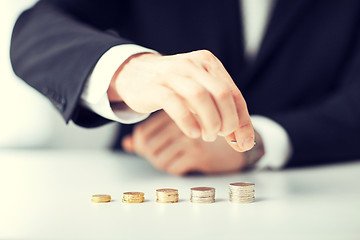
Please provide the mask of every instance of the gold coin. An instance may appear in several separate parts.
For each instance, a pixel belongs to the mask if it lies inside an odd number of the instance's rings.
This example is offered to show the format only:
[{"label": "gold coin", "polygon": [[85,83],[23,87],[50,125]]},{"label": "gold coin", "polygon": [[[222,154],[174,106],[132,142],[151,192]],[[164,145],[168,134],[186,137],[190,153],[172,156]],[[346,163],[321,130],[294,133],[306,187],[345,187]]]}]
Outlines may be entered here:
[{"label": "gold coin", "polygon": [[215,191],[215,189],[211,187],[194,187],[190,189],[193,191]]},{"label": "gold coin", "polygon": [[145,198],[144,197],[144,193],[142,192],[124,192],[122,202],[125,203],[141,203],[143,202]]},{"label": "gold coin", "polygon": [[191,188],[191,195],[195,196],[195,195],[199,197],[204,197],[209,196],[207,197],[214,196],[215,194],[215,189],[210,187],[193,187],[195,188]]},{"label": "gold coin", "polygon": [[177,189],[165,188],[163,189],[157,189],[156,192],[157,195],[178,195],[178,191]]},{"label": "gold coin", "polygon": [[156,202],[161,203],[174,203],[178,202],[178,191],[177,189],[165,188],[163,189],[157,189],[156,191],[156,195],[157,197]]},{"label": "gold coin", "polygon": [[235,203],[251,203],[255,201],[255,198],[238,199],[234,199],[230,198],[230,202]]},{"label": "gold coin", "polygon": [[125,203],[142,203],[144,200],[144,198],[139,198],[141,199],[130,199],[132,200],[126,199],[122,199],[122,202]]},{"label": "gold coin", "polygon": [[193,203],[214,203],[215,201],[215,199],[210,197],[210,198],[195,197],[191,197],[190,200]]},{"label": "gold coin", "polygon": [[231,183],[229,186],[229,200],[230,202],[239,203],[250,203],[254,201],[255,199],[254,195],[255,193],[255,184],[247,182],[239,182],[237,183]]},{"label": "gold coin", "polygon": [[209,187],[193,187],[195,188],[191,188],[191,194],[190,201],[194,203],[211,203],[215,202],[215,188]]},{"label": "gold coin", "polygon": [[176,189],[166,188],[162,188],[164,189],[157,189],[156,192],[178,192],[178,190]]},{"label": "gold coin", "polygon": [[106,194],[95,194],[97,195],[92,195],[92,197],[91,201],[96,203],[100,203],[109,202],[111,201],[111,196]]},{"label": "gold coin", "polygon": [[254,187],[255,184],[247,182],[240,182],[236,183],[231,183],[230,186],[233,186],[238,187],[236,186],[241,187]]},{"label": "gold coin", "polygon": [[177,203],[178,201],[178,199],[169,200],[157,199],[156,202],[161,203]]},{"label": "gold coin", "polygon": [[141,195],[135,197],[133,196],[131,197],[127,196],[123,196],[123,198],[128,199],[133,199],[144,198],[144,196],[139,196]]},{"label": "gold coin", "polygon": [[124,191],[123,196],[144,196],[144,193],[142,192],[125,192]]}]

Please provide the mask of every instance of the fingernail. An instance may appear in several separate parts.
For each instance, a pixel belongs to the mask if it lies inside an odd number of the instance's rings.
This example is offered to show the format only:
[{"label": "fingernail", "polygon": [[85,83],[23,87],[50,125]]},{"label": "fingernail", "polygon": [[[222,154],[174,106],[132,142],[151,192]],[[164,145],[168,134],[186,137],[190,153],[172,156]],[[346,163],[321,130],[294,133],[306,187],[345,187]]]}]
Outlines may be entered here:
[{"label": "fingernail", "polygon": [[247,150],[251,149],[254,145],[254,138],[250,137],[252,138],[249,138],[243,142],[243,147],[246,151]]},{"label": "fingernail", "polygon": [[210,142],[214,142],[216,140],[217,136],[216,135],[214,136],[210,136],[209,140]]},{"label": "fingernail", "polygon": [[201,133],[199,129],[197,128],[193,128],[190,133],[191,137],[196,138],[200,137]]},{"label": "fingernail", "polygon": [[227,136],[222,132],[220,131],[218,134],[218,136],[223,136],[221,137]]},{"label": "fingernail", "polygon": [[203,140],[207,142],[214,142],[216,140],[216,136],[203,136]]}]

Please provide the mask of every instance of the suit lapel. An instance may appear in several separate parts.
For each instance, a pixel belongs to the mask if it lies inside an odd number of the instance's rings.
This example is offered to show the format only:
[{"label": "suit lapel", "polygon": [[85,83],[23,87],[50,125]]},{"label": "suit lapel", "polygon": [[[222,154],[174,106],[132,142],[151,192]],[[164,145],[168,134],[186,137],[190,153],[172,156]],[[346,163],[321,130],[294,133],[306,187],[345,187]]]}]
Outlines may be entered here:
[{"label": "suit lapel", "polygon": [[291,32],[294,28],[296,22],[298,22],[301,17],[303,17],[307,7],[308,7],[313,0],[298,0],[294,1],[282,0],[277,0],[276,4],[271,16],[269,24],[265,33],[264,38],[261,45],[257,56],[248,74],[249,74],[247,80],[251,79],[259,72],[266,62],[271,61],[271,57],[280,49],[287,37]]}]

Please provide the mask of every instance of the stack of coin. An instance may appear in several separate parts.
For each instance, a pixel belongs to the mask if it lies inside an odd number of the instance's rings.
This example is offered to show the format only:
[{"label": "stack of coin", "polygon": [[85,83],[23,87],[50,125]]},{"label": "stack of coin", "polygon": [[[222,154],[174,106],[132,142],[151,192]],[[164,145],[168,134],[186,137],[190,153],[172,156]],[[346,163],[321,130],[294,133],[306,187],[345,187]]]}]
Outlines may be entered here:
[{"label": "stack of coin", "polygon": [[255,200],[254,193],[255,189],[254,191],[255,185],[252,183],[241,182],[237,183],[231,183],[229,186],[229,198],[230,202],[239,203],[250,203],[254,201]]},{"label": "stack of coin", "polygon": [[124,194],[123,192],[123,197],[122,202],[125,203],[142,203],[144,200],[144,193],[140,192],[125,192]]},{"label": "stack of coin", "polygon": [[95,194],[97,195],[92,195],[92,197],[91,201],[96,203],[100,203],[109,202],[111,201],[111,196],[106,194]]},{"label": "stack of coin", "polygon": [[179,197],[178,192],[178,190],[176,189],[164,188],[166,189],[157,189],[156,192],[156,197],[157,197],[156,201],[159,203],[174,203],[178,202]]},{"label": "stack of coin", "polygon": [[190,201],[194,203],[211,203],[215,202],[215,189],[210,187],[193,187],[195,188],[191,188],[191,194]]}]

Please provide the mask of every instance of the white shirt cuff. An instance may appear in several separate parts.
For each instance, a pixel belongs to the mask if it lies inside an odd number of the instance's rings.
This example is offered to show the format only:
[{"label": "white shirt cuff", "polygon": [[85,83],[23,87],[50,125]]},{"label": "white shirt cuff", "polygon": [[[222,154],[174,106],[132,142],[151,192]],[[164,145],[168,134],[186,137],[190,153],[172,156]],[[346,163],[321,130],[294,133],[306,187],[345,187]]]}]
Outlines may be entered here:
[{"label": "white shirt cuff", "polygon": [[105,118],[122,123],[129,124],[141,121],[147,118],[149,114],[138,113],[129,108],[125,103],[110,104],[107,93],[111,80],[113,76],[122,63],[126,61],[131,56],[135,54],[146,52],[156,53],[156,51],[133,44],[125,44],[113,47],[103,54],[94,68],[85,85],[81,98],[80,104],[81,104],[94,112]]},{"label": "white shirt cuff", "polygon": [[292,148],[290,139],[285,129],[280,125],[274,121],[266,117],[262,116],[251,116],[252,123],[255,130],[259,133],[262,138],[265,151],[264,156],[255,164],[255,168],[260,169],[270,169],[277,170],[282,168],[287,162],[290,158],[292,154]]}]

